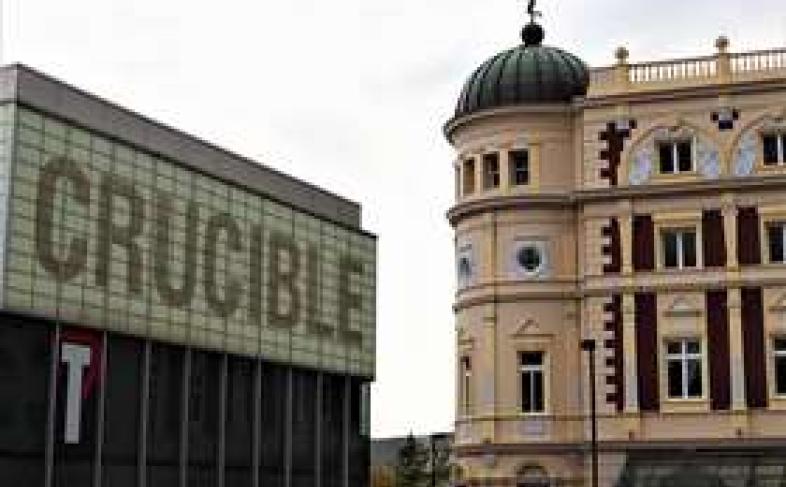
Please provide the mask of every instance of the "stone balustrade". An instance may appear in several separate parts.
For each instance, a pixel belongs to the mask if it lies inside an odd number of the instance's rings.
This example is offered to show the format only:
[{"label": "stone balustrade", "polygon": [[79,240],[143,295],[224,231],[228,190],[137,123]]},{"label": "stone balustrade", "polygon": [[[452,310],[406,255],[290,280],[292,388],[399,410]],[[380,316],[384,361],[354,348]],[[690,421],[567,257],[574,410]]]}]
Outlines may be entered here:
[{"label": "stone balustrade", "polygon": [[594,98],[617,94],[690,88],[706,85],[745,83],[786,77],[786,48],[736,53],[728,52],[729,40],[721,36],[716,42],[717,54],[709,56],[639,63],[628,63],[628,51],[624,48],[619,48],[616,53],[617,62],[614,66],[595,68],[591,70],[588,98]]}]

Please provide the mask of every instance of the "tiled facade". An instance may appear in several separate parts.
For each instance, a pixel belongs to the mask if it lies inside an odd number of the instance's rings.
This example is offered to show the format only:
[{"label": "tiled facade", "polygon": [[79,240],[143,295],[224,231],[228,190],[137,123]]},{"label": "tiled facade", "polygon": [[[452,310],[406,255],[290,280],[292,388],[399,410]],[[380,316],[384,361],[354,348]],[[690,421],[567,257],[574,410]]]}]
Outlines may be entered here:
[{"label": "tiled facade", "polygon": [[[720,478],[730,485],[748,480],[755,486],[786,479],[786,371],[775,348],[786,335],[786,268],[772,229],[786,221],[786,50],[738,54],[728,52],[728,41],[720,38],[714,55],[698,59],[631,64],[620,49],[616,66],[592,70],[588,95],[568,103],[524,104],[488,109],[449,121],[445,130],[458,155],[455,165],[457,183],[476,180],[472,193],[461,183],[449,219],[456,232],[459,284],[455,302],[458,355],[456,445],[461,470],[456,485],[589,485],[588,356],[578,348],[582,339],[596,339],[601,486],[638,485],[647,474],[658,485],[670,485],[668,478],[697,479]],[[529,150],[529,184],[512,185],[510,152]],[[483,189],[483,154],[499,153],[500,185]],[[528,397],[542,397],[543,406],[532,408]]]}]

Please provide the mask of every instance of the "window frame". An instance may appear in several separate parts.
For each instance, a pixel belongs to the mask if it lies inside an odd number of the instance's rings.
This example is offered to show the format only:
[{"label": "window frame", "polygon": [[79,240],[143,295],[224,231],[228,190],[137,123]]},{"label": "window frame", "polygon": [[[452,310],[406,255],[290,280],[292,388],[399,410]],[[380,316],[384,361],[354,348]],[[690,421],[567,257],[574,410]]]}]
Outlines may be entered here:
[{"label": "window frame", "polygon": [[[766,168],[778,168],[786,166],[786,131],[766,131],[761,133],[759,139],[760,146],[761,164]],[[776,158],[775,162],[768,162],[766,156],[766,149],[765,138],[774,136],[776,144]]]},{"label": "window frame", "polygon": [[[657,170],[659,176],[670,177],[692,174],[696,172],[696,137],[675,137],[677,138],[658,140],[655,142],[657,158]],[[689,145],[690,153],[690,166],[688,170],[682,170],[680,167],[680,157],[679,149],[680,145],[686,143]],[[661,156],[662,152],[661,150],[663,146],[670,146],[671,162],[672,167],[670,172],[664,171],[664,161]]]},{"label": "window frame", "polygon": [[[519,394],[519,414],[523,416],[534,417],[547,415],[549,410],[547,375],[548,369],[547,360],[547,353],[543,350],[519,350],[517,354],[518,370],[517,374]],[[535,375],[527,382],[530,384],[529,397],[530,404],[537,404],[535,392],[537,388],[533,386],[538,373],[540,374],[540,389],[542,393],[541,404],[543,410],[537,410],[525,411],[525,406],[524,397],[525,391],[523,385],[525,375]],[[540,365],[523,364],[522,359],[525,354],[540,354]]]},{"label": "window frame", "polygon": [[[664,340],[665,393],[668,401],[698,401],[706,399],[707,391],[707,385],[705,375],[706,370],[705,361],[705,350],[704,341],[698,337],[669,337]],[[681,393],[678,397],[671,394],[672,385],[671,383],[670,366],[672,362],[676,362],[680,365],[681,379]],[[695,362],[699,368],[700,394],[696,395],[691,395],[690,390],[690,362]],[[694,343],[699,345],[699,352],[689,352],[688,347],[688,343]],[[669,353],[669,344],[678,344],[680,351],[677,353]]]},{"label": "window frame", "polygon": [[[786,361],[786,336],[779,336],[777,335],[772,337],[771,344],[772,368],[772,384],[774,396],[780,399],[786,399],[786,380],[782,385],[778,379],[778,364],[781,360]],[[776,346],[779,341],[783,342],[784,348],[781,349]]]},{"label": "window frame", "polygon": [[[765,240],[764,245],[766,245],[766,255],[770,264],[782,264],[786,263],[786,222],[779,220],[774,220],[770,221],[764,222],[765,228]],[[771,238],[771,231],[777,227],[780,227],[781,247],[781,253],[780,260],[773,260]]]},{"label": "window frame", "polygon": [[[501,177],[500,156],[498,152],[491,152],[483,154],[482,159],[483,189],[487,191],[496,190],[500,188],[501,184]],[[490,170],[491,166],[495,166],[495,170]]]},{"label": "window frame", "polygon": [[[532,174],[531,155],[529,149],[513,149],[508,152],[509,172],[510,179],[509,183],[511,187],[523,187],[530,186],[532,182]],[[524,182],[519,182],[518,177],[522,172],[524,175]],[[519,161],[520,162],[524,163],[524,168],[522,171],[518,166]],[[517,156],[522,156],[522,159],[518,159]]]},{"label": "window frame", "polygon": [[477,166],[476,159],[472,157],[462,160],[462,196],[468,196],[473,194],[477,191],[476,170]]},{"label": "window frame", "polygon": [[[701,267],[699,256],[700,234],[695,226],[672,226],[660,228],[660,247],[661,269],[674,270],[697,269]],[[666,259],[667,251],[667,237],[670,233],[676,235],[676,249],[675,249],[677,260],[676,266],[667,265]],[[694,264],[691,266],[686,265],[686,258],[685,239],[684,234],[693,234],[693,260]]]}]

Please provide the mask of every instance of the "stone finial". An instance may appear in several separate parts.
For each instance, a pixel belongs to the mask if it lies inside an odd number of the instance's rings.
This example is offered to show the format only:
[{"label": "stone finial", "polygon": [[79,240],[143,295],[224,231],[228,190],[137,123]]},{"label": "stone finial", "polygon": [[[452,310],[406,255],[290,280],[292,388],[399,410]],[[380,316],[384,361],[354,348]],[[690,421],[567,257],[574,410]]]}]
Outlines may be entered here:
[{"label": "stone finial", "polygon": [[719,53],[726,53],[729,47],[730,43],[729,39],[726,35],[722,35],[717,38],[715,42],[715,46]]},{"label": "stone finial", "polygon": [[617,63],[620,64],[627,64],[627,61],[629,57],[629,53],[628,49],[623,46],[620,47],[615,50],[615,58],[617,59]]}]

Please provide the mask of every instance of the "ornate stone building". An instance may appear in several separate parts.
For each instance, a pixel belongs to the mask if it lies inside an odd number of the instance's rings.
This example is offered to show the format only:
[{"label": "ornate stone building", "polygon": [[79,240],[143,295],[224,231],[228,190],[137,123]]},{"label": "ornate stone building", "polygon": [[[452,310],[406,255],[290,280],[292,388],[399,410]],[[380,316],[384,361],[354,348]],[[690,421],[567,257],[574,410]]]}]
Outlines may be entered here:
[{"label": "ornate stone building", "polygon": [[448,215],[455,232],[458,284],[456,297],[457,361],[456,455],[461,466],[456,485],[590,485],[590,412],[588,357],[579,347],[583,338],[596,340],[596,376],[601,486],[786,485],[786,190],[786,49],[732,54],[727,38],[718,38],[714,56],[633,64],[622,47],[613,67],[591,69],[573,55],[543,44],[544,30],[532,22],[522,31],[523,44],[495,55],[475,71],[462,91],[454,117],[445,126],[446,136],[455,149],[456,202]]}]

